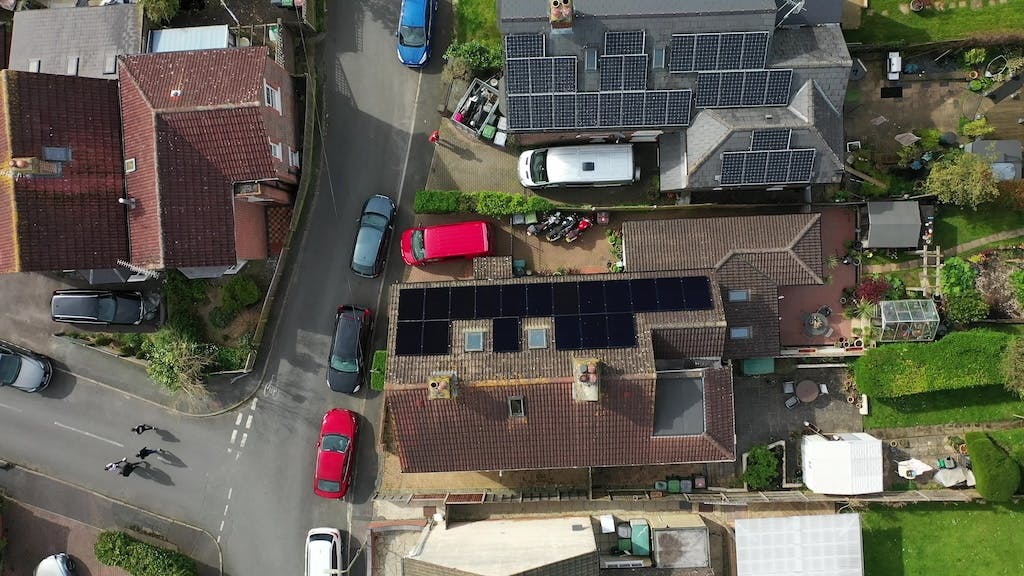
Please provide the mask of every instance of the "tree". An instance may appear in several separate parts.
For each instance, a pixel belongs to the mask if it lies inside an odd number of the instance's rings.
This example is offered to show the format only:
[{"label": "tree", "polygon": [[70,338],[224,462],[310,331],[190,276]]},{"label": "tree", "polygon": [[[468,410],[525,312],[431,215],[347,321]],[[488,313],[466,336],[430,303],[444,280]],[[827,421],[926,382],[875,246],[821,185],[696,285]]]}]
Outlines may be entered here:
[{"label": "tree", "polygon": [[887,280],[881,277],[875,276],[864,279],[857,287],[855,293],[858,300],[867,301],[876,304],[884,297],[891,287]]},{"label": "tree", "polygon": [[1007,390],[1015,393],[1022,398],[1024,398],[1024,338],[1019,337],[1010,342],[1003,356],[1003,367],[1005,374],[1005,386]]},{"label": "tree", "polygon": [[998,198],[999,190],[990,165],[983,159],[975,155],[958,151],[947,153],[942,160],[934,164],[924,184],[926,193],[935,195],[944,202],[962,206],[968,206],[976,210],[980,205]]},{"label": "tree", "polygon": [[746,468],[742,476],[743,481],[753,490],[767,490],[774,486],[779,476],[779,464],[777,456],[765,446],[755,446],[750,449],[747,457]]},{"label": "tree", "polygon": [[139,0],[139,4],[143,7],[145,14],[149,20],[155,23],[160,23],[171,19],[177,14],[180,9],[180,0]]},{"label": "tree", "polygon": [[989,314],[989,306],[979,291],[976,290],[968,292],[945,296],[945,310],[947,319],[953,324],[964,325],[983,319]]}]

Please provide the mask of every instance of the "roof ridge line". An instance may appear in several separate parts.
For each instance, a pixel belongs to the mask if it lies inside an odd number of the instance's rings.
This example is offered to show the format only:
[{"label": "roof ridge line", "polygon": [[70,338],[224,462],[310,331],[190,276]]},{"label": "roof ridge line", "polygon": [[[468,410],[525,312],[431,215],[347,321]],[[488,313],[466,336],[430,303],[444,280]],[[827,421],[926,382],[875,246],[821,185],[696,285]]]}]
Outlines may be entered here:
[{"label": "roof ridge line", "polygon": [[[824,279],[816,272],[810,269],[806,262],[796,254],[793,249],[798,242],[802,241],[813,226],[818,225],[820,231],[820,226],[821,212],[815,214],[790,246],[789,251],[800,266],[808,272],[812,279],[821,284],[824,284]],[[820,241],[819,243],[819,251],[820,249]]]},{"label": "roof ridge line", "polygon": [[191,112],[202,112],[252,108],[262,106],[258,100],[247,101],[247,102],[224,104],[205,105],[185,107],[178,107],[153,109],[155,113],[163,114],[167,114]]}]

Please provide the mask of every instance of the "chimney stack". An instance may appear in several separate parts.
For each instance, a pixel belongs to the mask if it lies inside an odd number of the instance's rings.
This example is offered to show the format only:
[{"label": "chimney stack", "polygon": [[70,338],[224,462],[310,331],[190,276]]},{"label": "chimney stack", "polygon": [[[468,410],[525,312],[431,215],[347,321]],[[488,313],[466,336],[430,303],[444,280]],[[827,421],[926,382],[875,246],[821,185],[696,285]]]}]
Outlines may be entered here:
[{"label": "chimney stack", "polygon": [[572,0],[549,0],[549,20],[553,32],[558,31],[570,32],[573,26],[573,12]]},{"label": "chimney stack", "polygon": [[428,387],[427,391],[429,400],[449,400],[453,398],[457,395],[456,381],[457,379],[454,372],[444,372],[442,373],[435,373],[431,375],[428,381]]},{"label": "chimney stack", "polygon": [[600,398],[600,360],[595,358],[573,358],[571,361],[573,373],[573,394],[574,400],[578,401],[597,402]]}]

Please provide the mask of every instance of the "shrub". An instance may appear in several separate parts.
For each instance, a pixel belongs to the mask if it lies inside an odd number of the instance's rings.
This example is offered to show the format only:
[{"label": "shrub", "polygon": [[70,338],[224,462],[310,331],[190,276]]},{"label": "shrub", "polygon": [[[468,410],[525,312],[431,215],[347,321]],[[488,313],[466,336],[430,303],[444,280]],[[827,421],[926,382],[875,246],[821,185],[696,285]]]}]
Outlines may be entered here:
[{"label": "shrub", "polygon": [[1024,400],[1024,337],[1018,337],[1009,343],[1002,359],[1002,364],[1005,380],[1004,384],[1007,390],[1015,393]]},{"label": "shrub", "polygon": [[900,300],[906,298],[906,287],[904,281],[900,277],[893,274],[887,274],[884,278],[889,285],[889,288],[883,297],[883,300]]},{"label": "shrub", "polygon": [[942,293],[947,296],[971,292],[975,291],[975,282],[978,274],[967,261],[958,257],[952,257],[944,261],[940,274]]},{"label": "shrub", "polygon": [[966,438],[979,493],[989,501],[1008,501],[1018,489],[1021,479],[1021,470],[1019,465],[984,432],[967,432]]},{"label": "shrub", "polygon": [[501,43],[476,40],[471,40],[463,43],[455,42],[450,44],[444,55],[445,60],[456,59],[461,61],[464,65],[477,72],[484,72],[501,69],[503,65],[503,53]]},{"label": "shrub", "polygon": [[931,343],[909,343],[893,344],[871,349],[854,363],[854,371],[857,387],[862,393],[883,398],[888,398],[951,389],[959,389],[1004,383],[1005,379],[1001,364],[1004,351],[1013,337],[1008,334],[986,330],[972,330],[952,333],[939,341]]},{"label": "shrub", "polygon": [[414,201],[414,212],[420,214],[442,214],[455,213],[472,210],[464,210],[469,205],[475,205],[463,201],[464,193],[459,191],[451,191],[424,190],[416,193]]},{"label": "shrub", "polygon": [[917,143],[925,151],[935,152],[942,149],[941,141],[942,131],[934,128],[919,130],[914,133],[922,139]]},{"label": "shrub", "polygon": [[779,475],[779,464],[777,456],[765,446],[754,446],[749,451],[745,470],[742,476],[743,481],[753,490],[767,490],[776,485]]},{"label": "shrub", "polygon": [[245,275],[233,275],[224,287],[222,305],[232,311],[236,313],[255,304],[261,300],[262,295],[259,287],[252,277]]},{"label": "shrub", "polygon": [[135,539],[122,532],[103,531],[97,538],[94,548],[95,558],[105,565],[122,568],[132,576],[198,576],[198,571],[194,560],[178,552],[158,547]]},{"label": "shrub", "polygon": [[139,3],[143,8],[145,14],[148,19],[155,23],[160,23],[171,19],[177,14],[180,9],[180,0],[139,0]]},{"label": "shrub", "polygon": [[217,306],[210,310],[209,315],[209,320],[212,325],[221,329],[226,328],[237,315],[237,312],[226,306]]},{"label": "shrub", "polygon": [[494,217],[506,216],[517,213],[552,210],[553,205],[550,201],[538,196],[528,196],[521,194],[512,194],[500,192],[492,192],[487,191],[477,193],[477,199],[476,212],[482,215]]},{"label": "shrub", "polygon": [[151,337],[149,352],[150,362],[147,368],[147,374],[155,382],[170,391],[180,391],[191,397],[202,397],[205,393],[202,377],[204,371],[213,361],[211,347],[182,337],[173,331],[161,330]]},{"label": "shrub", "polygon": [[1018,303],[1024,309],[1024,270],[1016,270],[1011,273],[1009,277],[1012,289],[1013,289]]},{"label": "shrub", "polygon": [[381,392],[384,388],[386,372],[387,354],[386,350],[377,350],[374,354],[372,363],[371,378],[371,389]]},{"label": "shrub", "polygon": [[146,343],[147,337],[138,333],[119,333],[115,338],[118,346],[123,353],[129,356],[142,357],[143,352]]},{"label": "shrub", "polygon": [[961,326],[984,319],[989,314],[989,306],[980,292],[973,290],[969,292],[956,294],[945,297],[944,304],[945,316],[950,323]]},{"label": "shrub", "polygon": [[115,340],[108,334],[97,334],[93,340],[93,343],[98,346],[107,346]]},{"label": "shrub", "polygon": [[884,297],[891,287],[887,280],[877,276],[873,276],[864,280],[857,286],[855,294],[858,299],[876,304]]},{"label": "shrub", "polygon": [[960,128],[960,132],[962,135],[973,139],[982,137],[994,133],[997,129],[989,124],[987,118],[983,117],[978,119],[965,122]]},{"label": "shrub", "polygon": [[987,58],[987,52],[985,48],[978,47],[967,50],[963,55],[963,61],[966,66],[971,67],[984,63]]}]

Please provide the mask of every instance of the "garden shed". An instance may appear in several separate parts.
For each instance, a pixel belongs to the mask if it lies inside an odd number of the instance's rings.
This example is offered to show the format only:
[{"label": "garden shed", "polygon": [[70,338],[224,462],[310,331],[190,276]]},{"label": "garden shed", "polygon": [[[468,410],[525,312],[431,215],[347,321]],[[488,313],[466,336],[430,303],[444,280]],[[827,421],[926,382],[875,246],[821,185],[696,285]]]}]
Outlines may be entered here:
[{"label": "garden shed", "polygon": [[868,223],[867,237],[863,241],[864,247],[873,249],[890,248],[917,248],[921,241],[922,234],[921,229],[922,220],[919,203],[915,201],[880,201],[867,203]]},{"label": "garden shed", "polygon": [[1022,143],[1017,140],[977,140],[964,146],[964,150],[981,158],[991,163],[993,174],[997,181],[1003,181],[1019,179],[1022,177]]},{"label": "garden shed", "polygon": [[934,301],[929,299],[882,301],[879,305],[881,320],[881,328],[879,342],[897,342],[930,341],[934,340],[940,320]]},{"label": "garden shed", "polygon": [[735,533],[737,566],[736,575],[741,576],[863,576],[863,546],[859,514],[829,514],[825,515],[737,519],[735,523]]},{"label": "garden shed", "polygon": [[839,495],[850,495],[875,493],[883,491],[883,450],[881,441],[868,434],[862,433],[846,433],[830,435],[808,435],[803,437],[801,454],[804,485],[816,493]]}]

